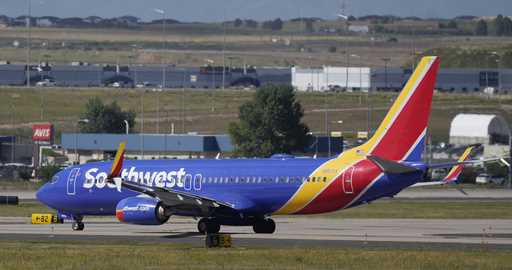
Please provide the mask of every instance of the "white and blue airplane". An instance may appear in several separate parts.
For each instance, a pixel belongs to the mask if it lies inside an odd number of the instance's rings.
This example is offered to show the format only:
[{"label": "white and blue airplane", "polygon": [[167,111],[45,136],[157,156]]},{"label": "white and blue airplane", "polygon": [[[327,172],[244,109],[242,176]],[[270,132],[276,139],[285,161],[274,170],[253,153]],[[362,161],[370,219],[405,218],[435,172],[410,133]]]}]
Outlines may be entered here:
[{"label": "white and blue airplane", "polygon": [[172,215],[200,218],[197,230],[202,233],[218,233],[222,225],[235,226],[252,226],[255,233],[273,233],[277,227],[271,217],[277,215],[304,215],[330,212],[362,205],[383,197],[392,197],[403,189],[421,182],[429,168],[455,167],[445,180],[430,184],[447,184],[456,180],[471,150],[466,151],[462,160],[448,164],[435,165],[425,164],[421,158],[424,145],[439,61],[438,57],[424,57],[399,95],[373,136],[365,144],[346,151],[333,158],[319,158],[297,159],[289,157],[277,157],[261,159],[137,160],[124,160],[124,143],[120,146],[114,161],[92,163],[70,167],[58,173],[36,193],[38,200],[52,208],[57,210],[60,216],[73,219],[73,230],[84,230],[83,216],[92,215],[115,215],[119,221],[132,224],[147,225],[160,225],[166,223]]}]

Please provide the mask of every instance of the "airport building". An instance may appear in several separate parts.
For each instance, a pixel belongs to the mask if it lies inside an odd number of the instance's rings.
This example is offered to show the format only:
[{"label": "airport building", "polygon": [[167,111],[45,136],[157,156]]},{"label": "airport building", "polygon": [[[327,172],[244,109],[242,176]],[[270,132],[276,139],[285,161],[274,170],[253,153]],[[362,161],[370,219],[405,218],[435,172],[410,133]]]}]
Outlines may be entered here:
[{"label": "airport building", "polygon": [[[123,141],[127,143],[125,149],[127,157],[137,159],[164,159],[200,158],[231,157],[234,147],[231,142],[229,135],[205,135],[183,134],[94,134],[64,133],[61,137],[61,145],[63,153],[70,160],[76,162],[84,163],[90,160],[102,160],[110,158],[114,155],[117,150],[119,143]],[[338,136],[333,136],[329,139],[326,135],[325,136],[312,137],[309,146],[303,151],[308,155],[317,155],[324,156],[329,153],[329,145],[331,148],[330,155],[335,155],[343,152],[343,138]]]},{"label": "airport building", "polygon": [[450,144],[457,146],[465,146],[473,144],[482,144],[484,147],[484,157],[507,156],[509,155],[509,139],[510,133],[509,126],[504,118],[500,116],[491,114],[458,114],[452,121],[450,126],[449,137]]}]

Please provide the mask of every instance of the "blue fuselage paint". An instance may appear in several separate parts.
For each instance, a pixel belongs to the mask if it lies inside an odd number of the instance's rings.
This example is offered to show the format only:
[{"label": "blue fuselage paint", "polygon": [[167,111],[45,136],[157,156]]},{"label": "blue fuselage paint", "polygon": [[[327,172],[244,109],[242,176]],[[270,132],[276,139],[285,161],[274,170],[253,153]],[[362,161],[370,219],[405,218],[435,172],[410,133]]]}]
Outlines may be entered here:
[{"label": "blue fuselage paint", "polygon": [[[295,193],[309,175],[329,159],[296,158],[284,159],[247,159],[201,160],[175,160],[125,161],[121,174],[122,178],[126,181],[149,187],[160,187],[208,198],[232,204],[236,210],[242,213],[265,215],[273,213],[285,204]],[[67,168],[57,174],[52,181],[44,185],[37,193],[37,198],[45,204],[63,213],[80,216],[87,215],[114,215],[117,203],[123,199],[141,194],[127,189],[122,189],[120,193],[114,185],[105,181],[113,162],[96,162]],[[350,207],[394,194],[406,187],[415,183],[421,179],[421,172],[416,175],[403,176],[391,175],[385,175],[374,184],[355,202]],[[426,167],[422,164],[411,164],[421,170]]]}]

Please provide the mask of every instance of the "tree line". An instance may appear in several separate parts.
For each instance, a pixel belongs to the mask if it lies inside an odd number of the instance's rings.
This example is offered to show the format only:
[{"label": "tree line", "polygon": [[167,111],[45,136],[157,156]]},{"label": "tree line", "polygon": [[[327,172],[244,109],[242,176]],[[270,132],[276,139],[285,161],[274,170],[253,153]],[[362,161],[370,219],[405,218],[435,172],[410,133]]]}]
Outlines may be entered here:
[{"label": "tree line", "polygon": [[[477,23],[474,30],[475,34],[479,36],[487,36],[491,35],[498,36],[512,36],[512,20],[508,16],[504,16],[500,14],[494,19],[490,21],[485,20],[481,18]],[[494,29],[491,31],[490,26]]]}]

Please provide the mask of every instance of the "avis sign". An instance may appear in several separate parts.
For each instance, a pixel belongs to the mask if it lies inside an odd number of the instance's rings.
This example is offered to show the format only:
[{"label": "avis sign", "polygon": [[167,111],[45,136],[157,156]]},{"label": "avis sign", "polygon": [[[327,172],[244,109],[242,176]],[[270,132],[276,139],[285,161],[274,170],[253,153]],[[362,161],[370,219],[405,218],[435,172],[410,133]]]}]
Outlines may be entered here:
[{"label": "avis sign", "polygon": [[34,124],[32,127],[33,132],[32,133],[32,139],[34,143],[45,144],[51,144],[53,140],[53,125],[49,123],[45,124]]}]

